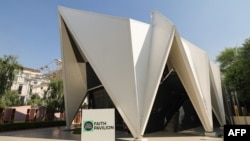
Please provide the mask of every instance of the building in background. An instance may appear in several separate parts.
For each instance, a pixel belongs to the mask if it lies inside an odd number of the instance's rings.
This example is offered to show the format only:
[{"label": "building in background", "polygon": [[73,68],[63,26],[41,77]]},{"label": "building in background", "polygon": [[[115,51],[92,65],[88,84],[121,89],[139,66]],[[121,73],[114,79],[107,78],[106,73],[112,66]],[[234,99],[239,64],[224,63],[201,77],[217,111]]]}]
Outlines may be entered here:
[{"label": "building in background", "polygon": [[[60,60],[56,59],[51,62],[43,67],[36,69],[24,67],[23,71],[22,72],[18,72],[12,85],[11,90],[16,90],[25,104],[26,104],[32,94],[37,94],[42,98],[47,90],[48,90],[48,83],[49,85],[51,79],[54,78],[61,78],[62,73],[61,64]],[[51,64],[54,63],[56,64]]]},{"label": "building in background", "polygon": [[19,93],[25,105],[30,98],[31,94],[38,94],[41,98],[46,90],[47,92],[48,85],[50,81],[49,79],[42,74],[40,70],[36,69],[33,69],[24,67],[23,71],[22,72],[18,72],[12,85],[11,90],[15,90],[18,91],[18,95]]}]

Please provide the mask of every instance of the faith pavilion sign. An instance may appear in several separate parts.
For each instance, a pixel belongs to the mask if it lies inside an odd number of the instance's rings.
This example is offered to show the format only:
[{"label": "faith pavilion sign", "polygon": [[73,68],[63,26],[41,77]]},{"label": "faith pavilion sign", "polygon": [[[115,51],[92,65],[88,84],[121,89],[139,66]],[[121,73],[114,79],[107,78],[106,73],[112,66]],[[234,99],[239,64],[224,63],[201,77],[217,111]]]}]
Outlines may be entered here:
[{"label": "faith pavilion sign", "polygon": [[86,109],[88,110],[83,110],[82,115],[82,124],[81,141],[101,141],[99,140],[115,141],[115,114],[114,109]]}]

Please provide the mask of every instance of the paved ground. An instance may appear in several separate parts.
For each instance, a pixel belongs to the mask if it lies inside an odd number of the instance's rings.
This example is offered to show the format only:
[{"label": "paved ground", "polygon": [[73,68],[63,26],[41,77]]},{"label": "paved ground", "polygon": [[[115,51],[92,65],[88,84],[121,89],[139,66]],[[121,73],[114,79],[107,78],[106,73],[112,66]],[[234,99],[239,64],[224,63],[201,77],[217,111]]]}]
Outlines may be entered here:
[{"label": "paved ground", "polygon": [[[66,128],[62,127],[58,128],[59,127],[54,127],[52,128],[44,128],[28,130],[15,131],[5,132],[0,132],[0,141],[80,141],[81,139],[81,135],[76,135],[71,133],[71,131],[67,131],[63,130]],[[205,137],[202,132],[198,132],[200,131],[196,129],[194,130],[189,130],[178,133],[167,133],[167,131],[164,131],[145,135],[145,139],[146,137],[148,141],[201,141],[223,141],[223,137]],[[117,132],[116,135],[116,141],[132,141],[133,139],[130,135],[123,132]]]}]

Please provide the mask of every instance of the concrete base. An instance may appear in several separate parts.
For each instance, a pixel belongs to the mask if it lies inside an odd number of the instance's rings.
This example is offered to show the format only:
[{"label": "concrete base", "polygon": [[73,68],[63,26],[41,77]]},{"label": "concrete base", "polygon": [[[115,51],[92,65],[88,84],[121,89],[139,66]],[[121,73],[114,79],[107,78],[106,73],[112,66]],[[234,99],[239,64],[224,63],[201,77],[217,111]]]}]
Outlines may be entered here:
[{"label": "concrete base", "polygon": [[69,126],[65,126],[65,127],[61,129],[64,131],[71,131],[76,128]]},{"label": "concrete base", "polygon": [[132,141],[147,141],[149,139],[143,138],[139,139],[135,139]]},{"label": "concrete base", "polygon": [[205,136],[210,137],[218,137],[218,136],[217,132],[205,132]]},{"label": "concrete base", "polygon": [[64,130],[70,130],[73,129],[69,126],[66,126],[65,125]]}]

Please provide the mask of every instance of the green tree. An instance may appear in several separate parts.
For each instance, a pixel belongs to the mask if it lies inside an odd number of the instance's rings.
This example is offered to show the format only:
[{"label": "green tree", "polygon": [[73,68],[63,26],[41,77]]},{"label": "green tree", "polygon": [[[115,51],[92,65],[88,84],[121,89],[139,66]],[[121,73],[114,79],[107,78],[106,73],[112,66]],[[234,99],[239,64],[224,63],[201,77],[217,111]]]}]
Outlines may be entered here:
[{"label": "green tree", "polygon": [[3,58],[0,58],[0,107],[12,106],[16,106],[21,104],[20,102],[20,98],[17,93],[16,91],[11,91],[10,89],[14,80],[16,73],[16,72],[24,70],[23,69],[23,67],[18,63],[17,58],[16,56],[10,55],[9,56],[5,55],[4,56]]},{"label": "green tree", "polygon": [[64,104],[63,87],[63,82],[61,78],[56,78],[52,79],[49,85],[49,89],[45,95],[46,99],[47,107],[49,111],[53,113],[56,112],[63,112],[64,110]]},{"label": "green tree", "polygon": [[230,92],[236,92],[238,95],[239,101],[242,107],[243,106],[248,105],[248,110],[250,107],[250,76],[250,38],[246,39],[242,46],[237,47],[227,48],[223,51],[222,51],[220,55],[217,56],[216,61],[219,62],[222,74],[223,74],[223,78],[222,80],[224,84]]},{"label": "green tree", "polygon": [[217,55],[216,61],[220,63],[220,68],[223,73],[228,67],[229,67],[237,60],[236,53],[235,53],[237,49],[238,48],[226,48],[218,57]]},{"label": "green tree", "polygon": [[0,102],[0,107],[6,107],[15,106],[19,106],[23,104],[21,103],[19,95],[17,91],[14,91],[8,90],[4,92],[6,93],[1,97]]},{"label": "green tree", "polygon": [[18,63],[17,58],[16,56],[10,55],[9,56],[5,55],[4,56],[3,58],[0,58],[0,97],[6,92],[4,91],[10,90],[11,87],[14,79],[15,77],[16,71],[20,71],[23,70],[23,67]]},{"label": "green tree", "polygon": [[27,103],[28,105],[35,106],[43,106],[43,102],[44,100],[37,94],[32,94],[29,101]]},{"label": "green tree", "polygon": [[239,76],[236,79],[235,85],[234,83],[236,89],[239,94],[239,99],[244,103],[246,103],[250,105],[250,69],[250,38],[249,38],[245,40],[245,41],[242,45],[238,52],[238,60],[239,60],[236,65],[235,63],[235,69],[237,70],[236,74]]}]

